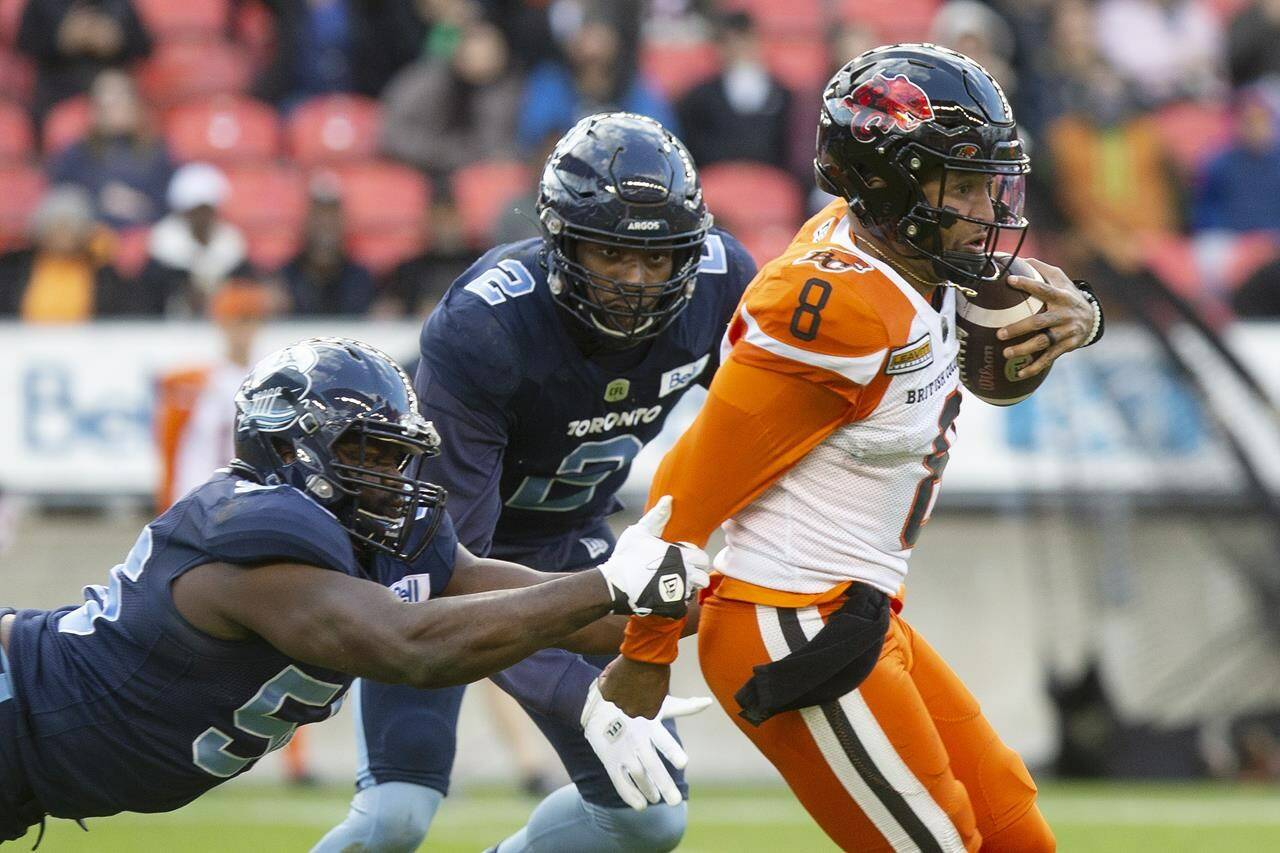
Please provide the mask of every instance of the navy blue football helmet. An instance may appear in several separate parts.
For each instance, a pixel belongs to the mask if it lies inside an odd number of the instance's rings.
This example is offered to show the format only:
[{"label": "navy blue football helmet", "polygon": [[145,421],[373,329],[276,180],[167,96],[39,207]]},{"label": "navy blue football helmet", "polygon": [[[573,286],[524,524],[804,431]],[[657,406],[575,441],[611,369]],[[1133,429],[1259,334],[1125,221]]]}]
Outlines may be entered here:
[{"label": "navy blue football helmet", "polygon": [[427,547],[440,521],[446,494],[442,488],[412,476],[418,460],[439,454],[439,435],[418,410],[418,401],[408,375],[384,353],[362,342],[341,338],[310,338],[279,350],[260,361],[236,393],[237,418],[232,469],[264,485],[288,484],[302,491],[332,513],[359,545],[380,550],[411,562]]},{"label": "navy blue football helmet", "polygon": [[[1000,86],[980,64],[956,51],[926,43],[883,46],[856,56],[835,74],[824,91],[816,142],[815,175],[819,188],[846,199],[861,222],[880,238],[930,260],[937,276],[960,283],[978,283],[1002,279],[1022,243],[1028,223],[1022,215],[1029,160],[1023,149],[1011,109]],[[995,216],[991,220],[962,216],[942,203],[949,183],[975,174],[983,178]],[[984,252],[944,251],[941,231],[962,218],[987,230]],[[927,198],[921,184],[940,174],[942,182],[936,198]],[[996,262],[997,249],[1011,255]]]},{"label": "navy blue football helmet", "polygon": [[[705,205],[696,170],[686,147],[656,120],[636,114],[615,111],[585,117],[560,140],[547,161],[541,180],[536,211],[547,249],[546,255],[551,293],[569,313],[599,335],[626,346],[659,335],[692,299],[703,245],[713,220]],[[579,261],[576,248],[584,240],[624,249],[672,251],[671,276],[663,282],[644,287],[591,273]]]}]

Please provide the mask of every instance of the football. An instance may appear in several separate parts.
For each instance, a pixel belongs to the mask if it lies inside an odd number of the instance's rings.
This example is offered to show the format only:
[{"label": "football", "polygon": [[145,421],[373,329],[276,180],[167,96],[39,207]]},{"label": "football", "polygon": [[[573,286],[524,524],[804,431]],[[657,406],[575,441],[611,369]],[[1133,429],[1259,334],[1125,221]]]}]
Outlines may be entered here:
[{"label": "football", "polygon": [[[1035,332],[1002,342],[995,334],[999,329],[1044,310],[1045,306],[1038,298],[1011,286],[1003,279],[979,285],[975,296],[966,296],[963,291],[957,290],[956,321],[959,346],[958,365],[961,382],[967,390],[986,402],[1000,406],[1012,405],[1026,398],[1044,381],[1049,371],[1024,379],[1017,379],[1017,371],[1034,359],[1036,354],[1007,359],[1002,355],[1005,348],[1022,342],[1041,332]],[[1026,260],[1016,257],[1006,274],[1043,279]],[[1003,264],[1005,256],[997,256],[997,261]]]}]

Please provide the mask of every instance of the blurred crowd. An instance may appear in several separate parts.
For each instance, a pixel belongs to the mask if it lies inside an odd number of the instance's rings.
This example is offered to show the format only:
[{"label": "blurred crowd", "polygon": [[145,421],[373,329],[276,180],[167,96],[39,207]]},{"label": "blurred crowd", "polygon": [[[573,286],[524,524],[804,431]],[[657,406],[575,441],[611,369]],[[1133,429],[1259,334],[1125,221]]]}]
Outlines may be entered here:
[{"label": "blurred crowd", "polygon": [[700,168],[712,212],[762,260],[784,247],[805,215],[827,201],[811,184],[812,145],[821,88],[834,70],[865,48],[891,41],[927,40],[959,49],[982,62],[1003,85],[1018,114],[1034,163],[1028,206],[1033,226],[1022,254],[1046,257],[1120,295],[1154,278],[1216,321],[1280,313],[1280,0],[567,0],[0,0],[0,315],[32,322],[77,322],[99,317],[208,317],[223,286],[260,286],[269,315],[421,316],[484,248],[537,234],[532,212],[539,169],[554,140],[583,115],[606,109],[630,109],[662,120],[686,141]]}]

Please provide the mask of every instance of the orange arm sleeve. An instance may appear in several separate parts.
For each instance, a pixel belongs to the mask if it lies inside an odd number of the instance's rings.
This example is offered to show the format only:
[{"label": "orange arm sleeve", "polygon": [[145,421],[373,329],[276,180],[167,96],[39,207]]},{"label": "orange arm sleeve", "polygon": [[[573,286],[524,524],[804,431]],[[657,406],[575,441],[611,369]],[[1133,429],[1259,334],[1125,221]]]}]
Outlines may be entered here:
[{"label": "orange arm sleeve", "polygon": [[[651,485],[649,504],[664,494],[673,495],[673,514],[662,535],[669,541],[690,541],[701,546],[720,524],[747,505],[830,433],[854,417],[856,394],[840,393],[809,378],[750,364],[739,347],[715,374],[707,399],[694,423],[665,456]],[[661,664],[673,662],[684,621],[652,616],[630,618],[620,652],[633,660]]]}]

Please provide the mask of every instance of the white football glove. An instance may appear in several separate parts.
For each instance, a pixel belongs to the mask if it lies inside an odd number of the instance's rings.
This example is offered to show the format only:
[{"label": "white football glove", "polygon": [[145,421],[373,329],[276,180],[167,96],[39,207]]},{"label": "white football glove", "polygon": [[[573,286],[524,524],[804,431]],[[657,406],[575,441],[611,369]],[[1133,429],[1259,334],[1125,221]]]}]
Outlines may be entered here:
[{"label": "white football glove", "polygon": [[644,616],[654,615],[676,618],[686,615],[686,601],[695,593],[708,585],[710,560],[706,552],[687,543],[673,544],[660,538],[671,514],[672,498],[664,495],[648,513],[622,533],[610,558],[598,568],[608,584],[614,600],[614,612]]},{"label": "white football glove", "polygon": [[682,698],[667,696],[656,719],[629,717],[617,706],[601,696],[597,680],[590,688],[581,718],[586,739],[601,761],[621,798],[634,809],[641,810],[661,799],[670,805],[677,805],[683,800],[680,791],[659,756],[659,751],[676,769],[683,769],[688,763],[687,755],[679,743],[662,724],[662,720],[699,713],[713,702],[709,697]]}]

